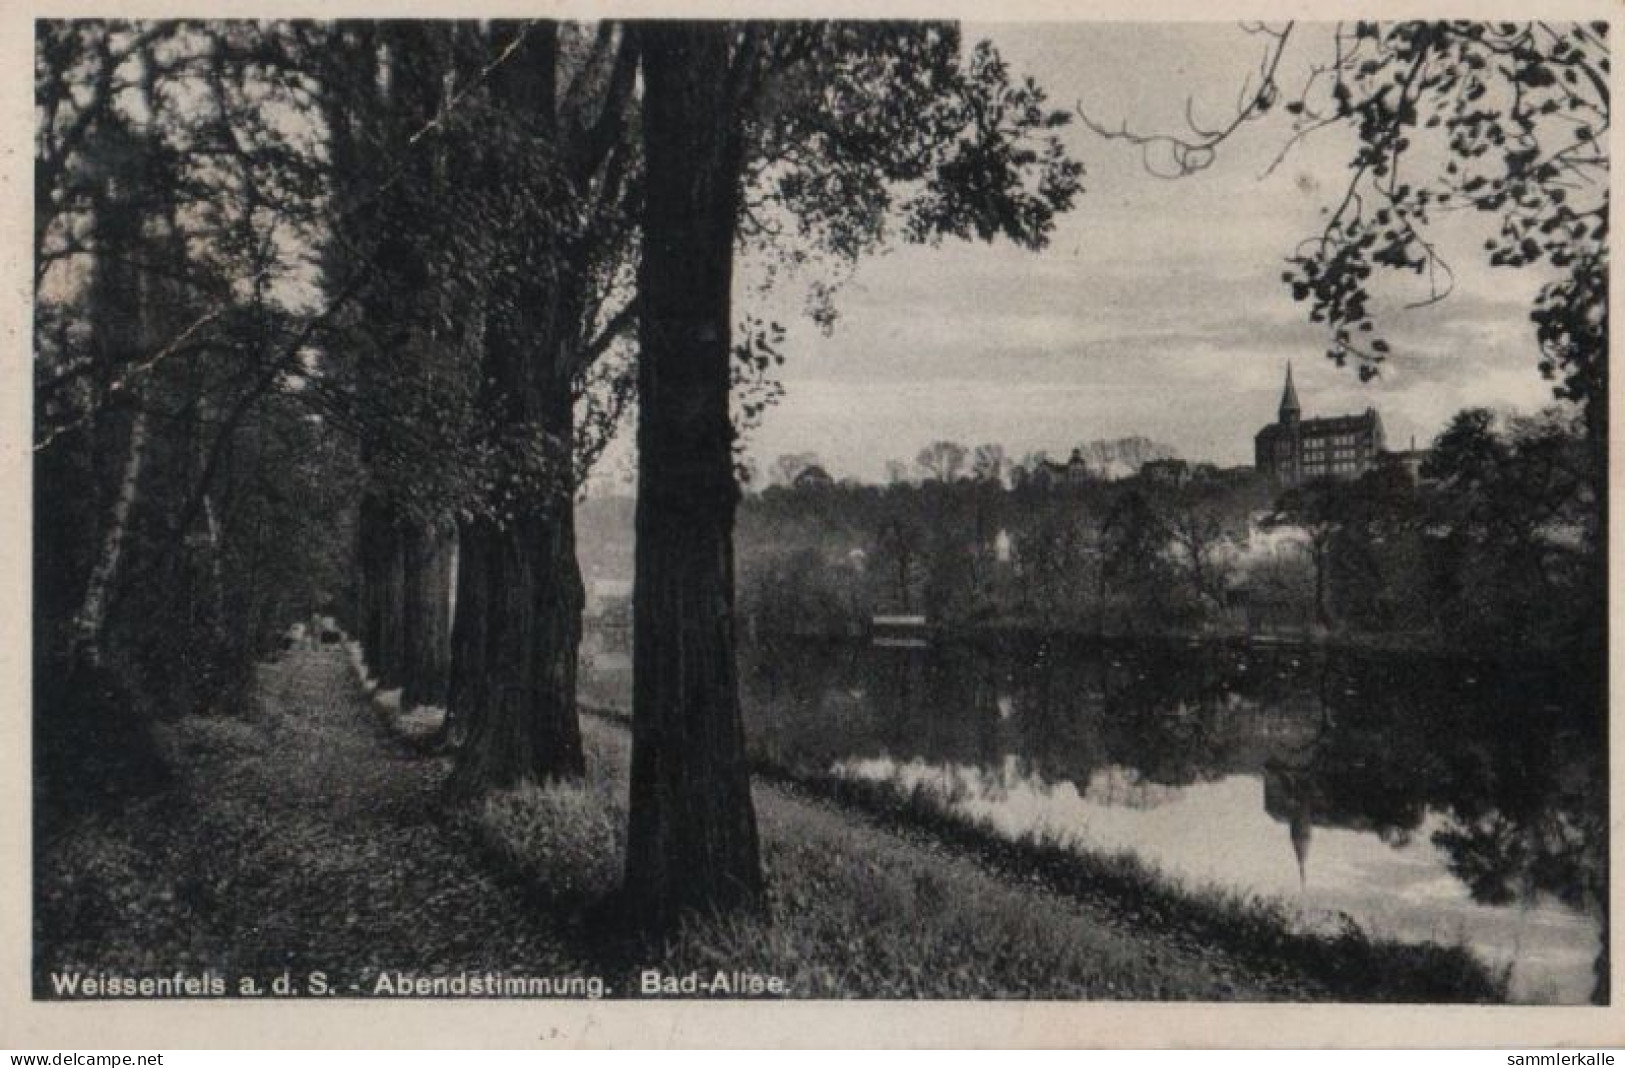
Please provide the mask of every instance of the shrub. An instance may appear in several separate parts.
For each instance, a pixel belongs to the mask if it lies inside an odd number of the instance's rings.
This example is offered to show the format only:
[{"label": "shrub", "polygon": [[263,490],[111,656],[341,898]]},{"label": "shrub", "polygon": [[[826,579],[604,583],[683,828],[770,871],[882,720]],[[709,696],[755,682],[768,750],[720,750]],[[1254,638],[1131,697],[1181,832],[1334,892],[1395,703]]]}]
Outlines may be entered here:
[{"label": "shrub", "polygon": [[475,832],[484,843],[545,896],[564,902],[583,903],[603,897],[614,889],[620,876],[624,821],[619,810],[589,784],[552,782],[541,786],[530,784],[488,795],[473,811]]}]

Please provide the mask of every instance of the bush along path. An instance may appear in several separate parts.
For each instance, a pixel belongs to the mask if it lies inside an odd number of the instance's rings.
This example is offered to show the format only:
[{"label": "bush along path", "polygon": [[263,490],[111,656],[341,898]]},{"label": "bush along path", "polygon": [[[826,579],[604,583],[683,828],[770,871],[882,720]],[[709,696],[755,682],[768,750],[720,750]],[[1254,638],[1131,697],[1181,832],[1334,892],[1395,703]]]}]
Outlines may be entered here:
[{"label": "bush along path", "polygon": [[396,977],[519,972],[539,980],[583,976],[587,971],[566,949],[555,919],[537,912],[480,861],[455,823],[442,818],[442,767],[388,737],[358,686],[341,646],[296,651],[259,670],[256,698],[241,715],[185,718],[156,726],[158,746],[174,773],[166,789],[62,820],[36,848],[35,985],[37,997],[121,996],[147,994],[246,995],[352,996],[396,993]]}]

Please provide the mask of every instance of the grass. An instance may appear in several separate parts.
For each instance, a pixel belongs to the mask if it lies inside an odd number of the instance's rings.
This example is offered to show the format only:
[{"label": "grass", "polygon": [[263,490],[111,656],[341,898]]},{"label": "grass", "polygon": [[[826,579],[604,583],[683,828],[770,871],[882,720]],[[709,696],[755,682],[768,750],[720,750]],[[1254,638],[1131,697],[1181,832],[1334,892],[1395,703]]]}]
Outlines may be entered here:
[{"label": "grass", "polygon": [[[955,811],[933,790],[763,765],[757,761],[755,800],[769,890],[761,911],[725,917],[694,917],[667,943],[627,958],[607,956],[591,936],[582,935],[581,953],[599,955],[619,994],[632,991],[642,967],[678,974],[738,970],[778,976],[801,997],[1275,1000],[1426,1002],[1504,1001],[1504,984],[1463,947],[1372,939],[1350,920],[1335,934],[1299,930],[1283,903],[1182,884],[1126,853],[1089,852],[1050,836],[1005,837],[987,822]],[[458,815],[486,858],[544,904],[585,913],[615,893],[623,866],[630,739],[621,716],[598,712],[583,717],[588,773],[583,783],[528,786],[495,794]]]},{"label": "grass", "polygon": [[148,791],[125,789],[107,804],[68,814],[35,840],[33,977],[35,996],[51,996],[53,972],[155,976],[207,971],[230,978],[228,996],[238,993],[235,977],[326,972],[341,996],[368,996],[383,972],[440,975],[521,969],[540,976],[586,973],[587,962],[571,952],[554,914],[535,908],[470,847],[470,838],[444,818],[444,761],[407,752],[380,732],[377,709],[359,692],[341,651],[308,649],[261,668],[252,698],[230,714],[185,716],[153,725],[151,748],[172,771],[166,785]]},{"label": "grass", "polygon": [[1284,903],[1265,898],[1185,885],[1127,852],[1090,851],[1052,834],[1030,833],[1016,837],[1005,836],[988,821],[950,808],[938,789],[921,783],[906,791],[893,783],[826,774],[797,773],[783,768],[758,768],[758,774],[865,814],[883,824],[923,832],[1008,878],[1032,881],[1062,895],[1098,901],[1136,926],[1178,931],[1260,967],[1285,966],[1327,990],[1337,1000],[1399,1002],[1504,1002],[1505,983],[1464,947],[1371,938],[1349,917],[1333,934],[1300,930]]},{"label": "grass", "polygon": [[1258,987],[1223,964],[1169,945],[1158,951],[1129,934],[1102,926],[1061,900],[1037,901],[1031,889],[1003,884],[983,873],[883,835],[857,835],[824,827],[806,812],[785,812],[770,804],[764,806],[766,869],[773,891],[764,914],[694,921],[666,948],[661,964],[666,971],[744,969],[783,977],[792,991],[810,997],[922,998],[1175,999],[1289,996],[1296,991]]},{"label": "grass", "polygon": [[[1194,999],[1303,996],[1307,990],[1238,969],[1225,959],[1171,939],[1102,925],[1088,909],[1038,888],[1001,880],[966,858],[852,819],[838,810],[767,786],[755,791],[770,893],[759,911],[724,917],[692,917],[669,942],[610,964],[616,993],[635,991],[637,972],[650,967],[669,975],[742,971],[780,977],[793,996],[819,998],[964,998],[968,997]],[[590,903],[614,892],[624,855],[625,793],[630,740],[621,728],[589,718],[584,724],[589,773],[584,784],[521,788],[500,793],[463,813],[488,856],[545,900]]]},{"label": "grass", "polygon": [[[490,794],[460,813],[467,828],[493,859],[553,905],[584,906],[612,895],[620,879],[626,827],[623,806],[610,793],[611,780],[600,774],[580,783],[553,782],[542,785],[530,784]],[[591,760],[591,767],[602,767],[601,761]]]}]

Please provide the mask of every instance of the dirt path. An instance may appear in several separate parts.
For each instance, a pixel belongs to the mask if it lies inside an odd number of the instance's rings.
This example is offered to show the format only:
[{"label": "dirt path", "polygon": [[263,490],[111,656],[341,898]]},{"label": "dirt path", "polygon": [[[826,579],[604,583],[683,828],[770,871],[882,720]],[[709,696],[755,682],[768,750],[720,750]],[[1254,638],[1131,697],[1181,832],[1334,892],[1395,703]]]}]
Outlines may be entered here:
[{"label": "dirt path", "polygon": [[188,719],[161,729],[161,740],[181,778],[161,795],[133,802],[114,817],[86,815],[64,829],[42,852],[38,952],[41,993],[50,992],[50,971],[74,970],[150,974],[210,969],[227,977],[325,972],[340,994],[372,994],[381,971],[430,975],[490,969],[548,975],[580,971],[547,921],[510,886],[496,880],[440,811],[441,765],[414,755],[387,734],[358,688],[341,647],[292,652],[280,663],[261,668],[257,706],[239,718]]}]

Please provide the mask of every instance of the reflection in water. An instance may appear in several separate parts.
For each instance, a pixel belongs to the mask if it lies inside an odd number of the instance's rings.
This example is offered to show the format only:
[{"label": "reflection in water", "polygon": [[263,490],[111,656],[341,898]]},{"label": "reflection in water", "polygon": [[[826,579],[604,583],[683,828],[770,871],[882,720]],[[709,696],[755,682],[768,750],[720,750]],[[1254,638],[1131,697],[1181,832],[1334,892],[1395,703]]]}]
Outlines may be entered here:
[{"label": "reflection in water", "polygon": [[[1604,703],[1600,684],[1562,674],[1364,657],[1216,649],[1108,648],[1053,642],[910,650],[802,642],[761,643],[742,652],[741,676],[750,745],[757,756],[789,767],[931,786],[961,809],[1013,835],[1037,829],[1099,850],[1128,850],[1179,879],[1277,897],[1293,904],[1306,926],[1337,925],[1346,913],[1374,934],[1468,944],[1493,966],[1510,966],[1513,995],[1525,1001],[1585,1002],[1592,994],[1606,892]],[[585,675],[589,698],[624,704],[629,677],[624,655],[599,645]]]}]

